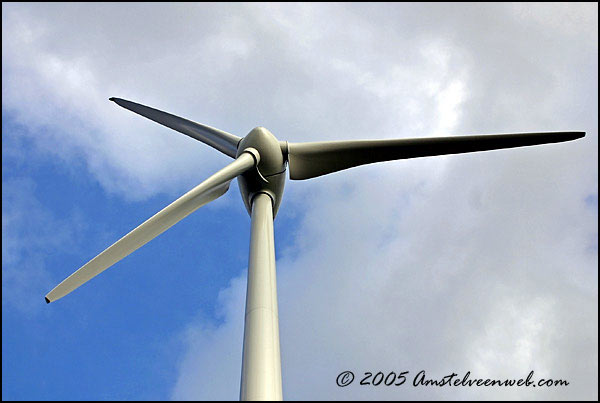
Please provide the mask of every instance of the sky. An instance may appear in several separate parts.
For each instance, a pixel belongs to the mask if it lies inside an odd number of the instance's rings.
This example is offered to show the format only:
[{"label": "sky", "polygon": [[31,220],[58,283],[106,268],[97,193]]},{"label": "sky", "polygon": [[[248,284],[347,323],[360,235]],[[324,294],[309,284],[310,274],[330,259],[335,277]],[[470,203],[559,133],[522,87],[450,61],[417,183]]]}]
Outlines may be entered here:
[{"label": "sky", "polygon": [[[234,182],[226,195],[209,204],[61,300],[46,306],[43,296],[59,282],[132,229],[232,160],[199,142],[136,115],[107,100],[114,96],[141,103],[242,136],[257,126],[267,127],[278,139],[294,142],[554,131],[586,131],[586,138],[567,143],[367,165],[305,181],[288,181],[275,224],[283,393],[286,400],[598,399],[598,3],[511,4],[313,3],[306,4],[2,3],[2,400],[237,400],[239,393],[250,220]],[[567,380],[569,386],[519,387],[413,386],[418,371],[435,380],[454,373],[474,379],[520,379],[534,371],[533,379]],[[405,385],[359,385],[366,372],[408,372]],[[357,377],[352,385],[337,387],[336,376],[349,370]]]}]

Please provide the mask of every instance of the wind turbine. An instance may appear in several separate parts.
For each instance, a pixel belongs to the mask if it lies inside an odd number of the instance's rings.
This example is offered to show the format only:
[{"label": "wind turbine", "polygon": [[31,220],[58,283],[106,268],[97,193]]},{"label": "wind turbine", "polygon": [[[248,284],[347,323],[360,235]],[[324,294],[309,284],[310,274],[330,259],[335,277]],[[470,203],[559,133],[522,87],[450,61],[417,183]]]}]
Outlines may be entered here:
[{"label": "wind turbine", "polygon": [[119,98],[109,98],[120,106],[209,145],[234,159],[231,163],[154,215],[69,276],[45,296],[47,304],[60,299],[148,242],[202,206],[226,193],[232,180],[237,177],[243,201],[251,217],[251,227],[240,396],[240,400],[282,400],[282,393],[273,222],[279,208],[284,188],[286,167],[292,180],[304,180],[361,165],[383,161],[509,148],[567,141],[584,137],[586,132],[550,132],[405,139],[336,141],[296,143],[280,141],[268,130],[257,126],[243,138],[214,128],[190,121],[162,111]]}]

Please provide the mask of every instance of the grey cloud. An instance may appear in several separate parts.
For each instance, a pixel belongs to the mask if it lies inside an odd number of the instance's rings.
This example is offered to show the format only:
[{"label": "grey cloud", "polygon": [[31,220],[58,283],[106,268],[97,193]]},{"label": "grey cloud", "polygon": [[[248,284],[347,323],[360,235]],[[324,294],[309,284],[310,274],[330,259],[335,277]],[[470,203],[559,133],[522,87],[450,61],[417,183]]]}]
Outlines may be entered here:
[{"label": "grey cloud", "polygon": [[[588,131],[587,138],[570,144],[388,163],[358,168],[316,180],[288,184],[280,214],[301,216],[294,243],[285,246],[278,259],[281,336],[285,397],[289,399],[398,399],[597,398],[597,208],[584,201],[597,196],[597,5],[413,4],[229,4],[225,5],[109,5],[3,5],[3,69],[3,107],[19,113],[23,122],[66,128],[62,136],[51,140],[67,147],[66,156],[80,153],[107,190],[123,193],[134,186],[133,197],[185,190],[225,161],[187,139],[159,129],[108,104],[107,96],[122,96],[242,135],[258,124],[267,127],[280,138],[295,141],[418,136],[570,129]],[[176,399],[237,398],[241,353],[244,283],[243,276],[222,293],[223,325],[211,329],[201,319],[184,331],[185,354],[172,396]],[[572,386],[538,391],[519,389],[337,388],[334,377],[345,368],[360,371],[425,370],[432,377],[471,370],[475,377],[522,377],[534,368],[537,376],[568,379]],[[70,123],[57,122],[43,97],[56,97]]]},{"label": "grey cloud", "polygon": [[[589,249],[597,235],[597,210],[585,206],[585,198],[597,192],[597,126],[593,119],[598,101],[581,89],[596,81],[597,64],[585,62],[593,43],[584,29],[546,44],[547,27],[517,20],[510,8],[492,6],[446,14],[429,9],[433,23],[447,19],[439,28],[417,33],[423,48],[411,55],[413,63],[398,60],[397,56],[375,58],[385,67],[372,67],[368,57],[333,62],[330,69],[359,80],[360,86],[350,87],[362,96],[352,98],[361,114],[352,119],[390,136],[401,120],[427,135],[439,128],[468,132],[553,129],[575,125],[590,130],[584,143],[444,158],[434,161],[409,161],[362,168],[304,184],[290,184],[291,194],[302,193],[302,203],[289,202],[307,211],[294,245],[278,259],[281,332],[285,397],[295,399],[343,398],[376,399],[492,398],[527,399],[594,398],[597,368],[597,249]],[[340,390],[334,383],[335,375],[346,368],[359,371],[424,370],[432,377],[472,371],[472,376],[498,378],[520,377],[535,369],[536,376],[568,379],[572,387],[539,391],[519,389],[379,389],[359,388]],[[411,115],[409,110],[394,108],[394,97],[411,92],[423,110]],[[324,91],[318,99],[334,111],[328,127],[338,126],[336,118],[346,105]],[[381,30],[371,24],[372,47],[381,46],[390,26],[378,20]],[[439,97],[455,82],[464,90],[458,102]],[[589,97],[589,104],[580,104],[587,113],[561,113],[580,97]],[[204,397],[205,384],[188,385],[188,397]],[[370,117],[371,96],[377,99],[383,121]],[[213,372],[205,361],[198,361],[192,372],[199,375]],[[457,116],[444,125],[439,113],[444,107]],[[350,11],[336,21],[354,27]],[[412,75],[418,84],[388,80],[395,75],[408,79]],[[484,16],[481,26],[463,23]],[[222,398],[235,398],[235,391],[223,390]],[[238,366],[232,366],[231,379],[237,379]],[[360,137],[361,130],[355,129],[345,135]],[[336,42],[324,42],[315,53]],[[570,41],[587,39],[573,48]],[[393,110],[396,121],[385,120]],[[568,48],[569,58],[558,58]],[[409,24],[422,19],[403,18]],[[413,30],[404,36],[415,40]],[[390,7],[382,6],[388,19]],[[179,387],[173,396],[181,398]]]}]

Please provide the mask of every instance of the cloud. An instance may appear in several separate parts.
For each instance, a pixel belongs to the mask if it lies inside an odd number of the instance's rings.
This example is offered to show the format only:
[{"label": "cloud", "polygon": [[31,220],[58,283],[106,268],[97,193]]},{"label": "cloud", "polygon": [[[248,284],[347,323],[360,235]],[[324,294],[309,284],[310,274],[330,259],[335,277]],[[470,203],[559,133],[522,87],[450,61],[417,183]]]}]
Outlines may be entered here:
[{"label": "cloud", "polygon": [[[596,254],[586,250],[594,234],[596,213],[591,209],[574,218],[572,210],[581,211],[581,199],[568,192],[556,192],[554,181],[523,181],[503,171],[520,163],[479,160],[480,165],[494,167],[496,173],[468,171],[473,166],[456,158],[438,179],[429,173],[425,186],[410,180],[397,185],[400,191],[389,196],[390,180],[383,175],[356,183],[350,190],[344,185],[321,190],[307,202],[309,212],[298,229],[296,243],[281,254],[278,263],[281,338],[285,397],[295,399],[341,398],[372,399],[503,398],[568,398],[592,396],[597,368],[595,337],[597,327]],[[426,371],[429,376],[439,378],[453,372],[494,379],[519,378],[534,370],[537,378],[567,379],[572,386],[564,390],[554,388],[539,392],[520,389],[436,389],[430,388],[376,389],[353,387],[347,391],[334,386],[335,375],[348,368],[358,374],[364,371]],[[199,341],[213,336],[217,340],[202,345],[205,352],[190,348],[180,379],[173,396],[177,399],[236,398],[240,355],[228,358],[230,371],[222,370],[225,355],[213,356],[225,342],[242,340],[242,329],[232,327],[242,321],[241,311],[226,317],[224,325],[214,332],[198,327]],[[231,287],[227,305],[243,302],[244,287]],[[211,374],[217,373],[230,380],[216,397]],[[525,195],[551,193],[543,208]],[[521,162],[523,170],[534,166]],[[491,190],[487,181],[498,182]],[[589,351],[584,356],[573,351]]]},{"label": "cloud", "polygon": [[[207,152],[205,146],[121,109],[106,100],[112,95],[127,98],[229,131],[242,136],[258,125],[267,126],[282,139],[301,141],[324,139],[432,135],[427,125],[414,128],[400,127],[406,113],[422,116],[428,105],[423,98],[434,104],[436,90],[446,88],[448,77],[440,77],[448,56],[441,45],[424,43],[425,49],[409,56],[424,67],[419,75],[395,62],[398,52],[383,42],[375,48],[357,33],[369,31],[371,25],[350,13],[346,16],[356,21],[356,27],[350,30],[341,19],[331,19],[331,25],[313,25],[327,14],[330,6],[299,5],[292,8],[273,5],[174,6],[165,11],[151,5],[130,7],[109,6],[43,6],[5,5],[3,20],[3,108],[34,133],[45,128],[45,136],[32,136],[31,140],[39,147],[68,161],[83,160],[90,172],[106,190],[133,199],[148,197],[158,192],[184,192],[229,160],[217,153]],[[312,27],[297,26],[296,12]],[[365,53],[365,58],[353,58],[354,52]],[[398,98],[406,99],[406,107],[397,102]],[[145,33],[143,43],[139,37],[140,31]],[[322,91],[325,85],[332,91]]]},{"label": "cloud", "polygon": [[[524,29],[509,10],[501,9],[503,18],[466,44],[435,38],[419,53],[431,63],[396,62],[387,72],[417,78],[404,88],[417,90],[405,110],[392,105],[404,89],[388,76],[368,75],[372,68],[359,66],[369,57],[336,61],[331,66],[357,81],[354,107],[362,104],[362,117],[383,136],[392,134],[394,125],[371,118],[367,97],[376,95],[382,117],[394,110],[415,133],[440,134],[463,132],[475,127],[499,131],[554,130],[573,124],[588,129],[587,144],[568,144],[520,150],[383,164],[379,167],[365,167],[314,181],[288,185],[292,195],[302,194],[302,203],[291,203],[305,212],[293,243],[279,255],[278,264],[281,338],[285,397],[295,399],[485,399],[594,398],[597,382],[597,246],[597,211],[584,200],[597,192],[596,124],[593,119],[557,113],[578,95],[580,80],[592,79],[598,64],[586,66],[584,79],[564,61],[548,69],[543,62],[571,45],[572,36],[546,48],[536,49],[548,29],[544,25],[523,41]],[[242,330],[231,326],[242,318],[239,311],[214,332],[197,326],[198,341],[218,335],[219,341],[202,343],[207,353],[191,348],[173,395],[174,399],[236,398],[240,356],[232,357],[229,371],[212,353],[224,339],[242,340]],[[357,373],[410,370],[413,376],[423,368],[431,378],[470,371],[473,377],[507,379],[524,377],[533,369],[537,378],[568,379],[571,387],[540,390],[517,388],[371,388],[355,386],[341,391],[335,384],[335,375],[350,368]],[[210,385],[215,372],[232,381],[217,394]],[[569,49],[582,61],[593,40]],[[476,8],[490,24],[499,9]],[[458,26],[465,20],[452,15],[442,34]],[[370,37],[385,37],[377,28],[386,24],[371,24]],[[508,28],[506,42],[495,38],[504,23]],[[333,101],[328,108],[343,110],[346,104]],[[241,286],[231,301],[241,301],[244,294]],[[583,107],[594,117],[595,104]],[[454,37],[468,36],[458,28]],[[347,21],[345,15],[330,25]],[[495,41],[495,48],[480,52]],[[314,18],[312,26],[319,26],[320,18]],[[329,49],[326,41],[316,49]],[[524,62],[515,68],[514,59]],[[386,37],[391,44],[398,38]]]},{"label": "cloud", "polygon": [[[190,24],[193,10],[197,9],[202,21],[210,21],[210,9],[178,7],[171,9],[172,18],[189,22],[178,26],[195,31],[196,26],[206,27],[209,31],[196,33],[206,39],[196,44],[194,32],[174,32],[162,13],[152,6],[136,8],[82,6],[64,7],[29,7],[21,5],[5,5],[3,16],[3,106],[20,123],[37,132],[43,128],[48,136],[32,138],[37,146],[68,160],[83,158],[90,172],[107,190],[136,200],[159,192],[186,191],[229,159],[216,153],[203,153],[205,146],[120,109],[107,100],[111,95],[129,98],[231,131],[239,129],[221,120],[216,94],[207,93],[195,83],[210,82],[212,77],[198,77],[191,68],[201,56],[214,61],[221,42],[230,39],[209,37],[211,24]],[[149,42],[140,46],[139,31],[154,20],[153,37],[144,37]],[[214,65],[199,68],[213,73],[221,70],[224,66]],[[163,103],[162,99],[175,99],[179,101]],[[185,56],[184,63],[174,57]],[[114,46],[117,41],[125,46]]]},{"label": "cloud", "polygon": [[[246,277],[242,276],[232,279],[228,288],[220,292],[218,299],[220,308],[219,316],[226,321],[219,326],[209,325],[202,322],[191,324],[182,335],[182,342],[186,347],[186,352],[181,361],[179,367],[180,373],[173,391],[173,400],[189,400],[201,395],[206,399],[221,399],[225,396],[230,400],[235,400],[239,398],[239,385],[232,385],[232,381],[238,382],[241,375],[241,364],[243,329],[246,281]],[[198,376],[202,377],[202,382],[198,382]],[[234,376],[222,376],[225,374]]]},{"label": "cloud", "polygon": [[[288,183],[279,220],[294,217],[293,242],[278,247],[278,275],[284,397],[295,399],[356,399],[597,398],[597,5],[572,5],[272,4],[98,6],[100,5],[3,5],[3,106],[34,133],[50,127],[48,137],[29,136],[39,149],[68,160],[80,159],[107,191],[138,200],[159,192],[182,193],[228,160],[194,142],[107,103],[108,96],[121,96],[241,135],[260,124],[283,140],[300,141],[536,131],[585,130],[588,137],[577,142],[513,150],[393,162],[358,168],[315,180]],[[199,318],[184,330],[181,341],[186,347],[172,395],[174,399],[237,399],[239,386],[245,280],[242,275],[220,294],[221,324]],[[569,379],[570,387],[543,390],[511,389],[336,387],[335,376],[344,371],[426,371],[431,378],[470,371],[474,377],[519,378],[534,370],[538,377]]]},{"label": "cloud", "polygon": [[59,252],[68,253],[78,247],[77,235],[84,227],[84,223],[77,213],[71,212],[67,219],[58,218],[37,199],[35,182],[30,179],[18,177],[3,181],[2,200],[2,297],[3,307],[7,305],[27,315],[36,315],[44,304],[42,297],[52,288],[54,279],[46,268],[48,257]]}]

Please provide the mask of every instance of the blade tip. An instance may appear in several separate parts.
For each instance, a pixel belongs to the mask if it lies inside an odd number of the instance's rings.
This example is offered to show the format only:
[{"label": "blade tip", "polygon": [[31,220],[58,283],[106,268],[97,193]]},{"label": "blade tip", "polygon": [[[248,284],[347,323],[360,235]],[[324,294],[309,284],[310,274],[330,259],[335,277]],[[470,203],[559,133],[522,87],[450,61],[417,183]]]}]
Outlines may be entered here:
[{"label": "blade tip", "polygon": [[566,139],[567,141],[572,140],[576,140],[582,138],[583,138],[586,136],[586,132],[582,131],[573,131],[575,132],[570,132],[568,137],[566,137]]},{"label": "blade tip", "polygon": [[51,301],[46,297],[45,296],[45,300],[48,305]]}]

